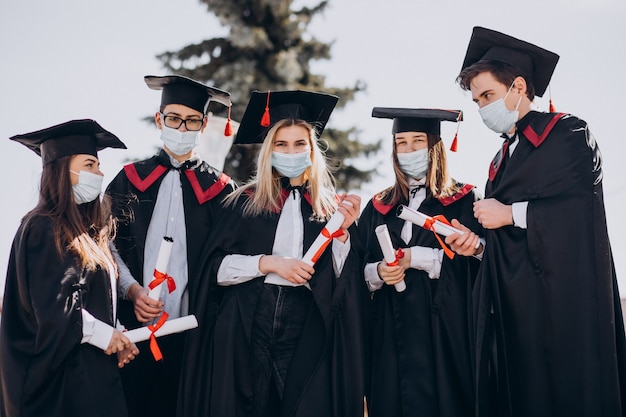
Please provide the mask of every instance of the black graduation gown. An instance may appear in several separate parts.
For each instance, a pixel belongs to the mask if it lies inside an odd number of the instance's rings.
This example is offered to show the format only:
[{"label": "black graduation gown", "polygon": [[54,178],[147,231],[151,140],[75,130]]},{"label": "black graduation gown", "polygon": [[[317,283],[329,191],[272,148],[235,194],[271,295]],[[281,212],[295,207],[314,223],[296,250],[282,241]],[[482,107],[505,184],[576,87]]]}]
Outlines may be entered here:
[{"label": "black graduation gown", "polygon": [[8,266],[0,331],[0,415],[4,417],[55,416],[59,417],[86,416],[127,416],[126,407],[115,355],[108,356],[100,349],[88,344],[82,344],[82,322],[81,309],[86,308],[95,318],[114,326],[111,285],[108,271],[100,269],[90,272],[83,270],[75,257],[67,252],[61,257],[56,250],[52,232],[52,225],[49,219],[35,216],[28,222],[23,222],[17,232],[13,243]]},{"label": "black graduation gown", "polygon": [[[364,283],[360,266],[356,228],[351,226],[351,250],[339,278],[335,278],[330,245],[314,266],[315,273],[310,281],[314,302],[305,323],[286,378],[281,416],[296,416],[363,417],[364,378],[363,307]],[[200,389],[187,399],[180,416],[246,417],[252,415],[253,383],[250,341],[252,325],[258,298],[265,278],[259,277],[245,283],[222,288],[224,293],[215,319],[216,308],[208,307],[199,315],[200,327],[213,328],[213,337],[205,337],[203,345],[200,341],[202,332],[190,333],[190,339],[198,336],[194,343],[188,343],[188,348],[195,347],[196,356],[185,361],[188,366],[184,373],[188,386]],[[219,235],[215,236],[214,249],[207,260],[207,274],[202,283],[215,285],[216,274],[224,256],[235,253],[246,255],[271,254],[280,213],[273,213],[256,217],[243,217],[241,213],[244,197],[233,207],[229,207],[220,224]],[[309,220],[312,210],[305,194],[301,205],[304,222],[304,253],[326,224]],[[289,194],[284,190],[283,199]]]},{"label": "black graduation gown", "polygon": [[[478,334],[477,354],[481,371],[488,366],[492,342],[490,330],[493,326],[497,348],[496,368],[497,394],[491,398],[493,416],[624,416],[625,394],[625,350],[623,321],[603,202],[601,156],[596,143],[585,122],[571,115],[532,112],[517,122],[519,142],[515,151],[493,179],[487,182],[485,196],[507,204],[528,200],[527,229],[510,226],[486,231],[486,249],[479,277]],[[488,380],[482,371],[479,375],[479,393],[487,392]],[[488,415],[489,409],[481,400],[480,415]]]},{"label": "black graduation gown", "polygon": [[[149,284],[143,282],[143,272],[145,241],[161,182],[169,170],[174,169],[166,152],[162,149],[158,154],[149,159],[126,165],[107,187],[107,193],[112,197],[113,213],[118,219],[118,230],[115,242],[120,255],[137,281],[143,286]],[[226,175],[203,162],[198,166],[189,170],[184,166],[179,170],[182,190],[187,242],[189,313],[194,314],[197,303],[205,303],[204,299],[196,300],[195,296],[199,282],[204,247],[215,222],[219,220],[222,199],[236,188],[236,184]],[[138,346],[142,353],[121,371],[128,403],[132,415],[171,415],[175,412],[185,332],[157,339],[164,358],[162,362],[155,362],[148,347],[148,342],[141,342]],[[131,301],[120,300],[120,319],[127,328],[137,328],[142,326],[136,319]],[[152,409],[147,408],[145,398],[149,394],[156,400],[149,402]]]},{"label": "black graduation gown", "polygon": [[[399,294],[393,286],[384,286],[372,294],[370,380],[368,403],[369,417],[432,416],[472,416],[474,409],[472,346],[473,337],[470,300],[475,276],[479,266],[479,260],[457,255],[450,259],[444,255],[439,280],[431,280],[426,272],[411,268],[406,271],[406,290]],[[383,205],[374,198],[368,203],[359,220],[359,229],[366,252],[365,263],[379,262],[383,257],[375,232],[377,225],[387,224],[394,248],[418,246],[441,248],[432,232],[413,224],[411,241],[407,244],[399,237],[405,221],[395,215],[400,204],[409,205],[406,201],[390,206]],[[464,185],[460,192],[450,198],[441,200],[428,196],[418,209],[428,215],[444,215],[448,220],[457,219],[476,232],[480,227],[473,215],[473,202],[478,198],[472,185]]]}]

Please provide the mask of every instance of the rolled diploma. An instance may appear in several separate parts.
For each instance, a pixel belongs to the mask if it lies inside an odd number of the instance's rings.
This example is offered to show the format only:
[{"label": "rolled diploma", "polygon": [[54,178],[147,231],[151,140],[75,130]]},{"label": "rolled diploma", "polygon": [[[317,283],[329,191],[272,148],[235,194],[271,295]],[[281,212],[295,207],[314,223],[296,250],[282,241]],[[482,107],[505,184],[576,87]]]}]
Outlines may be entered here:
[{"label": "rolled diploma", "polygon": [[[169,237],[163,237],[159,250],[155,267],[155,271],[156,270],[162,273],[166,273],[170,258],[172,250],[173,244],[173,239]],[[157,301],[160,299],[161,290],[163,285],[167,285],[166,280],[161,283],[154,288],[149,290],[149,297]]]},{"label": "rolled diploma", "polygon": [[[181,332],[198,327],[198,323],[195,315],[190,315],[166,321],[155,333],[155,337],[158,337]],[[151,332],[147,327],[141,327],[141,328],[130,330],[123,333],[133,343],[147,340],[150,338]]]},{"label": "rolled diploma", "polygon": [[[317,252],[328,239],[327,237],[320,233],[315,240],[311,246],[307,251],[303,257],[303,261],[307,263],[312,266],[314,263],[312,259]],[[343,214],[336,210],[327,223],[325,227],[330,234],[332,234],[338,230],[341,226],[345,218]]]},{"label": "rolled diploma", "polygon": [[[400,205],[397,210],[397,217],[410,222],[423,228],[427,220],[431,219],[432,217],[403,205]],[[455,233],[464,234],[464,231],[457,229],[438,220],[435,220],[433,224],[434,230],[437,233],[444,236],[448,236]]]},{"label": "rolled diploma", "polygon": [[[375,231],[385,262],[388,264],[394,263],[396,260],[396,255],[390,237],[386,224],[383,224],[376,227]],[[404,281],[394,284],[394,286],[397,292],[402,292],[406,289],[406,285]]]}]

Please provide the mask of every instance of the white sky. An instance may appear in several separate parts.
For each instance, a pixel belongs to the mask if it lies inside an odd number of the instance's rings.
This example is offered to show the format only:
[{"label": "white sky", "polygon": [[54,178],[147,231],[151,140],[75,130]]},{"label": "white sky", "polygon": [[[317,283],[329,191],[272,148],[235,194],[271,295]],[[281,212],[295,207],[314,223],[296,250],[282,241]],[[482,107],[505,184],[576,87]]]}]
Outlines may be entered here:
[{"label": "white sky", "polygon": [[[391,183],[390,144],[390,121],[370,118],[372,106],[461,108],[466,113],[459,135],[459,153],[449,155],[452,174],[460,181],[472,183],[483,191],[488,164],[500,145],[500,138],[483,126],[474,103],[455,83],[473,26],[479,25],[504,32],[558,53],[561,58],[552,80],[551,90],[557,110],[570,112],[588,121],[603,153],[605,204],[620,288],[626,293],[626,244],[620,238],[626,234],[626,225],[618,210],[626,205],[626,165],[621,160],[625,85],[626,51],[622,43],[626,36],[626,4],[621,0],[534,0],[519,2],[497,0],[409,2],[405,0],[332,0],[325,14],[315,19],[309,31],[324,42],[334,41],[331,61],[314,64],[314,72],[326,74],[328,86],[349,86],[358,79],[368,83],[368,92],[361,94],[344,110],[333,113],[330,123],[336,127],[359,127],[362,141],[386,139],[382,156],[358,163],[378,167],[382,175],[359,192],[364,199]],[[0,209],[0,289],[3,285],[11,243],[21,217],[36,204],[40,158],[7,137],[74,119],[92,118],[124,140],[129,151],[107,150],[100,153],[106,184],[121,167],[124,159],[146,158],[159,143],[157,131],[140,120],[156,110],[161,96],[144,85],[144,74],[165,75],[155,55],[226,33],[197,0],[114,0],[90,2],[78,0],[4,1],[0,10],[0,50],[2,58],[0,73]],[[454,133],[454,126],[443,124],[442,135],[449,146]],[[545,110],[548,101],[540,98],[536,102]]]}]

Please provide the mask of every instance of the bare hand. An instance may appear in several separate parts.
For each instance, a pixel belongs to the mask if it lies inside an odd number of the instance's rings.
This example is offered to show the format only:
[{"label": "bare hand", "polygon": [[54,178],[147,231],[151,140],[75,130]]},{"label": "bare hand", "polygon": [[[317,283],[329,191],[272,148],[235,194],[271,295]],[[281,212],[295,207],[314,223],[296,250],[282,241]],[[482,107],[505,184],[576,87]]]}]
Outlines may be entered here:
[{"label": "bare hand", "polygon": [[487,229],[494,229],[509,225],[513,225],[512,209],[512,205],[506,205],[493,198],[480,200],[474,203],[474,215],[482,226]]},{"label": "bare hand", "polygon": [[128,291],[128,298],[133,301],[135,315],[138,321],[143,323],[148,322],[160,316],[163,310],[164,302],[154,300],[148,296],[149,290],[137,284],[133,284]]},{"label": "bare hand", "polygon": [[404,280],[405,276],[405,268],[399,265],[393,266],[388,266],[384,260],[377,265],[377,271],[380,278],[388,285],[394,285]]},{"label": "bare hand", "polygon": [[129,339],[119,330],[115,329],[113,332],[109,345],[105,351],[105,354],[110,355],[114,353],[121,352],[126,348],[130,347],[131,343]]},{"label": "bare hand", "polygon": [[361,198],[357,195],[345,193],[341,195],[339,204],[337,210],[343,214],[345,219],[340,228],[344,231],[344,234],[338,238],[341,242],[345,242],[348,238],[348,234],[347,229],[355,222],[358,217],[360,213]]},{"label": "bare hand", "polygon": [[402,248],[402,253],[403,253],[402,257],[398,259],[399,265],[401,267],[405,270],[410,268],[411,262],[411,249],[409,248]]},{"label": "bare hand", "polygon": [[259,270],[264,274],[272,272],[289,281],[296,284],[304,284],[310,280],[315,271],[313,267],[304,261],[298,259],[273,255],[265,255],[260,258],[259,265]]},{"label": "bare hand", "polygon": [[122,350],[117,352],[118,362],[118,368],[122,368],[131,361],[135,359],[135,357],[139,354],[139,350],[134,343],[130,343],[130,346]]},{"label": "bare hand", "polygon": [[449,245],[452,250],[458,254],[464,256],[472,256],[481,250],[480,245],[479,237],[468,228],[461,224],[457,219],[452,219],[451,224],[452,226],[465,232],[464,234],[456,233],[446,237],[445,243]]}]

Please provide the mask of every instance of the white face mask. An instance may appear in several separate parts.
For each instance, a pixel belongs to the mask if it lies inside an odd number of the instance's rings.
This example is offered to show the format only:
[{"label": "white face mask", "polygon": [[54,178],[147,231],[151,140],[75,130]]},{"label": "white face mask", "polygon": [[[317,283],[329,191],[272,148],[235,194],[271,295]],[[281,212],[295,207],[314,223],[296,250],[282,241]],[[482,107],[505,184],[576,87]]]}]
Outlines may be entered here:
[{"label": "white face mask", "polygon": [[72,185],[73,193],[76,204],[83,204],[94,201],[100,195],[104,176],[85,171],[78,172],[70,170],[73,173],[79,175],[79,180],[77,184]]},{"label": "white face mask", "polygon": [[176,155],[179,156],[185,155],[193,150],[197,144],[198,141],[199,131],[187,131],[183,132],[179,130],[168,127],[162,124],[161,135],[161,139],[170,151]]},{"label": "white face mask", "polygon": [[306,169],[306,168],[312,165],[309,151],[292,154],[283,153],[274,151],[272,154],[272,166],[282,175],[288,178],[298,178]]},{"label": "white face mask", "polygon": [[483,122],[488,128],[497,133],[507,133],[511,131],[519,118],[519,114],[518,110],[522,97],[518,101],[515,110],[510,110],[506,107],[505,100],[513,86],[512,84],[505,96],[479,109],[479,114],[481,115]]},{"label": "white face mask", "polygon": [[400,168],[405,174],[412,178],[417,179],[423,178],[427,172],[429,164],[429,159],[428,148],[424,148],[413,152],[405,153],[397,153],[398,160]]}]

